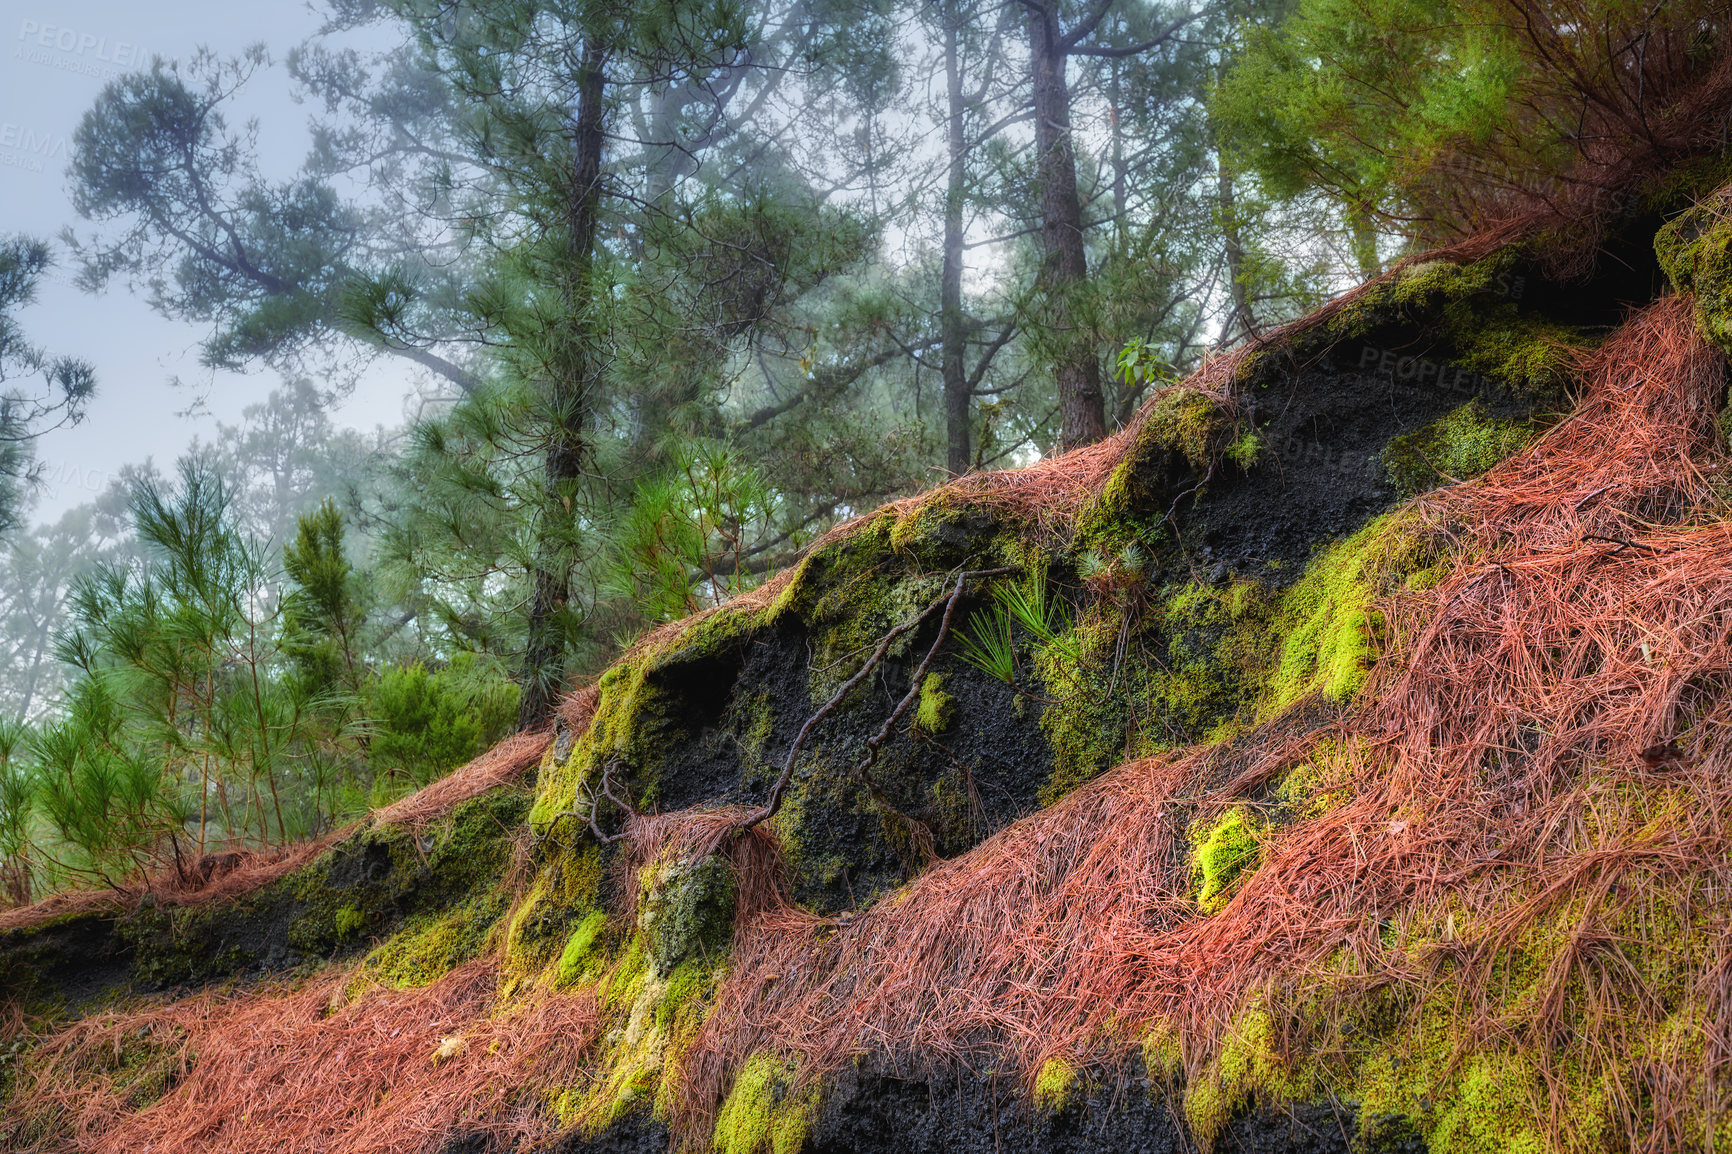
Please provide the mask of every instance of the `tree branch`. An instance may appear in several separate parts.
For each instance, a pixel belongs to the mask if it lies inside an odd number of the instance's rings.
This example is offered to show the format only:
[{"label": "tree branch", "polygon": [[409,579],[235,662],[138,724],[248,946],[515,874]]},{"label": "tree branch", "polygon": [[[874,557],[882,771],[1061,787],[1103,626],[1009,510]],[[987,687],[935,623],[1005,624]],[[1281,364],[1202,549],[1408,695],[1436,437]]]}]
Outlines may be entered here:
[{"label": "tree branch", "polygon": [[[1016,571],[1016,567],[1002,567],[994,569],[965,571],[957,575],[955,588],[947,595],[940,595],[912,618],[894,627],[884,635],[863,664],[801,728],[790,748],[779,776],[772,786],[763,806],[742,818],[735,829],[742,833],[776,814],[807,740],[819,722],[836,710],[851,691],[871,674],[883,661],[895,640],[918,626],[941,605],[947,607],[938,640],[920,667],[923,672],[929,665],[938,643],[942,642],[955,607],[967,579],[1000,575]],[[906,710],[910,698],[904,698],[881,733],[871,740],[881,745],[889,729]],[[875,747],[869,741],[869,748],[875,757]],[[917,685],[910,697],[919,691]]]}]

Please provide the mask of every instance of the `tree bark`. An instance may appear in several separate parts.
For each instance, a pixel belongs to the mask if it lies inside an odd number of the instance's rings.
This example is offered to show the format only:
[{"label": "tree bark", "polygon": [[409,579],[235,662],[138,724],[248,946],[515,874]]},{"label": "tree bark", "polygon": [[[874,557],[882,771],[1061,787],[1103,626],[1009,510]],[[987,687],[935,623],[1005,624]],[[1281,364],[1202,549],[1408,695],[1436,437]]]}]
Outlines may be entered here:
[{"label": "tree bark", "polygon": [[1353,254],[1363,280],[1368,281],[1381,274],[1382,267],[1377,248],[1377,235],[1375,222],[1369,210],[1356,206],[1350,206],[1348,212]]},{"label": "tree bark", "polygon": [[1045,301],[1045,320],[1052,335],[1063,448],[1068,448],[1102,439],[1106,433],[1099,363],[1087,327],[1079,321],[1080,298],[1088,283],[1081,208],[1070,127],[1070,99],[1066,77],[1067,52],[1061,36],[1055,9],[1049,5],[1030,5],[1029,21],[1038,180],[1042,203],[1042,235],[1045,257],[1039,286]]},{"label": "tree bark", "polygon": [[1217,152],[1218,207],[1232,306],[1222,337],[1222,344],[1228,344],[1240,337],[1255,337],[1256,323],[1251,307],[1247,287],[1248,273],[1245,248],[1238,218],[1234,174],[1224,159]]},{"label": "tree bark", "polygon": [[965,107],[959,57],[960,19],[950,19],[945,26],[945,63],[947,94],[948,159],[940,301],[941,371],[945,404],[948,471],[955,476],[969,471],[971,460],[971,388],[965,364],[967,321],[962,304],[962,279],[964,256],[964,204],[966,173]]},{"label": "tree bark", "polygon": [[559,618],[568,603],[574,552],[569,535],[586,447],[589,392],[597,362],[593,268],[601,194],[606,52],[593,35],[585,44],[578,77],[577,105],[572,134],[573,169],[567,204],[564,271],[561,287],[566,306],[567,330],[549,367],[546,398],[550,417],[545,452],[543,506],[537,527],[518,724],[520,731],[540,728],[551,720],[563,684],[565,641]]}]

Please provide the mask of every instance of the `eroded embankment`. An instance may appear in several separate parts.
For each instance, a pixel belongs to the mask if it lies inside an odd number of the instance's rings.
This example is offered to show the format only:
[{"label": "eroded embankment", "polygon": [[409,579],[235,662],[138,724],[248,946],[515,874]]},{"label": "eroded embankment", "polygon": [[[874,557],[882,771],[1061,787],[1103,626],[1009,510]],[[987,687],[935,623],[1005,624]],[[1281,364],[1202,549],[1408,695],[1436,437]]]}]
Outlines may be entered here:
[{"label": "eroded embankment", "polygon": [[[1732,522],[1726,518],[1723,357],[1708,342],[1717,305],[1629,280],[1562,286],[1517,247],[1411,264],[1245,355],[1163,392],[1114,440],[1021,471],[967,478],[839,528],[763,590],[640,641],[548,745],[535,780],[374,826],[240,899],[0,932],[0,958],[33,981],[9,1030],[7,1140],[21,1149],[331,1150],[654,1149],[670,1140],[724,1151],[1259,1148],[1488,1150],[1701,1147],[1725,1125],[1732,925],[1721,724],[1732,707]],[[284,975],[231,988],[204,985],[236,964],[193,961],[250,924],[312,943],[244,964]],[[1681,290],[1712,282],[1713,215],[1659,248]],[[116,944],[75,982],[77,949],[42,946],[73,923]]]}]

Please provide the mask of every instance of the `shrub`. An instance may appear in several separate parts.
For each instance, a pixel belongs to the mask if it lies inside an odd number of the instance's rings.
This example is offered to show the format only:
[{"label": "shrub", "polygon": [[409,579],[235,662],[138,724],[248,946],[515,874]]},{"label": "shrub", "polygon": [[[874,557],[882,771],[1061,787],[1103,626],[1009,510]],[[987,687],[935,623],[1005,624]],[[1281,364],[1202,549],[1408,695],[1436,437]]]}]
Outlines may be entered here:
[{"label": "shrub", "polygon": [[430,671],[421,663],[387,669],[369,687],[366,695],[371,727],[368,755],[376,778],[395,777],[419,787],[477,755],[511,730],[517,715],[519,690],[494,663],[465,652],[441,669]]}]

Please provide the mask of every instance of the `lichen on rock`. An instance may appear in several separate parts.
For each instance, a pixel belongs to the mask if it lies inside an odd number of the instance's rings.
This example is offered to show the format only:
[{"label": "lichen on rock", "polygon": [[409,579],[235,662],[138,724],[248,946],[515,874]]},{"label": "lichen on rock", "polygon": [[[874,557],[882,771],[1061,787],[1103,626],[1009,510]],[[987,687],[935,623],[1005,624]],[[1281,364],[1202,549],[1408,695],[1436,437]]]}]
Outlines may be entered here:
[{"label": "lichen on rock", "polygon": [[646,867],[645,897],[639,902],[638,925],[646,937],[648,955],[653,972],[664,978],[689,958],[718,958],[725,950],[731,937],[737,884],[730,864],[722,856],[712,854],[697,861],[676,863],[660,868]]}]

